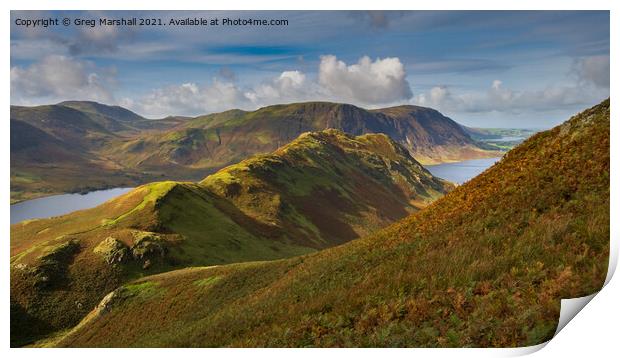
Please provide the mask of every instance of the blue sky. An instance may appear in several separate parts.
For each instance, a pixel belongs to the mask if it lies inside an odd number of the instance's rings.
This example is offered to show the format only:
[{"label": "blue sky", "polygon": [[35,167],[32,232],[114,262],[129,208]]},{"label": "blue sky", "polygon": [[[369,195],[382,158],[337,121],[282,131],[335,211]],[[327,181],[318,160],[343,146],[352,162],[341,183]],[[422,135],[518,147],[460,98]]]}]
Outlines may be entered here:
[{"label": "blue sky", "polygon": [[[13,12],[11,16],[11,103],[23,105],[53,103],[68,99],[89,100],[121,105],[154,119],[168,115],[196,115],[234,108],[253,109],[270,104],[317,100],[346,102],[369,108],[408,104],[434,107],[462,124],[485,127],[527,127],[546,128],[566,120],[571,115],[609,96],[609,11],[446,11],[366,12],[335,11],[189,12],[180,11],[138,12]],[[189,17],[224,18],[287,19],[289,26],[249,27],[236,26],[198,27],[81,27],[73,25],[31,29],[16,25],[16,19],[48,18],[89,19],[131,17],[160,18],[164,21]]]}]

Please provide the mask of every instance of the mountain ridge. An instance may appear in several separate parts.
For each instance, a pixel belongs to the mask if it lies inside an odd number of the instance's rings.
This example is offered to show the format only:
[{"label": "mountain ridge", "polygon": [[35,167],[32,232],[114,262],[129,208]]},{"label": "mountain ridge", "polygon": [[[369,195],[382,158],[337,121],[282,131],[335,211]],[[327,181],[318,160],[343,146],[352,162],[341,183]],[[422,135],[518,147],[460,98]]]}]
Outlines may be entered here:
[{"label": "mountain ridge", "polygon": [[307,133],[270,154],[258,155],[223,169],[197,183],[168,181],[145,184],[99,206],[58,217],[25,221],[11,226],[11,289],[13,342],[26,342],[34,337],[72,326],[108,292],[122,283],[144,275],[183,267],[286,258],[334,246],[368,234],[425,206],[455,186],[449,182],[434,177],[410,156],[406,150],[383,134],[370,134],[356,137],[331,129],[320,132]]},{"label": "mountain ridge", "polygon": [[553,337],[559,317],[561,299],[588,295],[600,290],[606,278],[609,252],[609,184],[610,102],[606,100],[552,129],[532,136],[483,173],[420,211],[370,236],[319,252],[283,260],[186,269],[143,278],[114,290],[74,329],[51,345],[63,347],[159,347],[308,347],[516,347],[540,344]]},{"label": "mountain ridge", "polygon": [[[369,133],[385,133],[409,150],[410,154],[424,164],[502,155],[500,151],[486,149],[470,138],[455,122],[432,109],[412,106],[369,111],[353,105],[327,102],[309,102],[267,106],[254,111],[231,110],[192,118],[174,117],[158,120],[149,120],[116,106],[108,106],[93,102],[68,101],[55,105],[31,107],[11,106],[11,119],[26,122],[64,143],[69,148],[79,146],[80,160],[88,164],[80,167],[68,165],[66,161],[54,164],[54,158],[42,150],[37,153],[47,165],[27,160],[28,156],[20,155],[18,146],[13,148],[11,166],[12,177],[11,200],[15,201],[64,192],[81,192],[99,188],[140,185],[146,182],[165,179],[178,180],[197,180],[227,165],[235,163],[255,154],[268,153],[296,138],[304,132],[335,128],[354,135]],[[24,126],[11,126],[12,132],[24,130]],[[15,133],[14,137],[28,138],[28,135]]]},{"label": "mountain ridge", "polygon": [[64,101],[57,104],[58,105],[72,108],[86,112],[105,115],[112,118],[123,121],[138,121],[145,120],[146,118],[118,105],[107,105],[92,101]]}]

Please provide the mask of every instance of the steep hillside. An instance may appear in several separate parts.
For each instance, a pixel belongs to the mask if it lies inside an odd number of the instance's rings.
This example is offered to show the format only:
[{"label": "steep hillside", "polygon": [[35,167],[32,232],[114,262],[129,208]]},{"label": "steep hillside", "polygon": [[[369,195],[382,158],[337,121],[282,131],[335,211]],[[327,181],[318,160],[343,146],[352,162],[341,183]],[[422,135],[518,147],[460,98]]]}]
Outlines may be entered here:
[{"label": "steep hillside", "polygon": [[221,170],[198,183],[162,182],[147,184],[95,208],[49,219],[28,221],[11,226],[11,306],[12,344],[19,345],[51,332],[75,325],[108,292],[127,281],[144,275],[192,266],[215,265],[246,261],[279,259],[307,253],[343,243],[375,231],[423,207],[453,188],[452,184],[434,177],[412,158],[407,151],[384,135],[377,134],[352,137],[334,129],[304,134],[271,154],[257,156]]},{"label": "steep hillside", "polygon": [[388,125],[379,132],[385,132],[408,149],[417,160],[425,164],[434,164],[495,156],[500,156],[498,152],[487,151],[471,138],[460,125],[435,110],[430,108],[409,105],[386,108],[372,111],[373,113],[383,115],[388,118]]},{"label": "steep hillside", "polygon": [[121,123],[111,118],[100,116],[95,116],[72,108],[59,105],[43,105],[45,106],[29,107],[11,106],[11,111],[10,115],[11,119],[25,122],[52,136],[56,139],[67,143],[75,147],[79,150],[83,150],[97,147],[102,145],[105,141],[110,139],[115,136],[114,132],[122,130],[127,128]]},{"label": "steep hillside", "polygon": [[10,123],[12,129],[10,135],[10,147],[13,160],[31,163],[68,162],[79,162],[84,160],[80,153],[73,150],[73,148],[65,142],[58,139],[52,135],[28,123],[11,118]]},{"label": "steep hillside", "polygon": [[[457,123],[430,108],[405,106],[370,111],[347,104],[320,102],[299,103],[271,106],[250,112],[234,110],[194,118],[170,117],[159,120],[149,120],[118,106],[108,106],[93,102],[71,101],[49,106],[11,107],[11,119],[25,122],[43,131],[75,151],[76,155],[87,154],[91,163],[83,170],[77,166],[70,167],[65,163],[54,163],[56,157],[41,151],[41,158],[50,165],[44,168],[29,160],[21,152],[20,146],[13,147],[11,164],[12,174],[12,201],[57,193],[82,191],[88,188],[103,188],[120,185],[131,186],[155,180],[199,180],[221,168],[260,153],[268,153],[290,142],[304,132],[334,128],[353,135],[372,133],[384,133],[406,148],[415,159],[424,164],[447,162],[502,155],[498,150],[490,150],[470,138]],[[13,133],[24,129],[19,126],[11,127]],[[39,179],[20,181],[19,177]],[[22,133],[13,137],[26,138]]]},{"label": "steep hillside", "polygon": [[121,172],[112,172],[119,168],[108,161],[103,160],[87,151],[77,150],[76,146],[72,145],[70,140],[62,140],[51,134],[25,122],[19,120],[11,119],[11,202],[33,198],[43,194],[61,192],[63,188],[71,187],[74,191],[87,190],[93,187],[120,186],[135,182],[139,175],[129,170]]},{"label": "steep hillside", "polygon": [[119,106],[111,106],[89,101],[66,101],[58,104],[60,106],[69,107],[96,117],[100,117],[109,118],[122,123],[125,127],[120,127],[116,130],[122,129],[129,132],[123,134],[128,135],[138,133],[139,130],[165,130],[176,126],[185,122],[190,118],[179,116],[171,116],[161,119],[154,120],[145,118],[129,110]]},{"label": "steep hillside", "polygon": [[10,116],[11,124],[11,202],[19,201],[52,194],[86,191],[111,187],[136,185],[155,178],[159,173],[153,174],[120,164],[118,160],[109,157],[102,153],[105,148],[113,147],[136,135],[169,129],[185,121],[181,118],[169,118],[155,121],[146,119],[132,112],[117,106],[108,106],[93,102],[85,102],[71,101],[58,104],[32,107],[11,106]]},{"label": "steep hillside", "polygon": [[355,135],[370,133],[384,133],[408,149],[412,156],[424,164],[455,161],[501,155],[496,151],[490,151],[482,148],[455,122],[432,109],[414,106],[405,106],[369,111],[351,105],[325,102],[304,103],[270,106],[251,112],[235,110],[196,118],[171,131],[157,135],[142,136],[131,141],[121,148],[115,148],[107,154],[114,157],[130,151],[131,156],[126,157],[127,164],[150,170],[160,170],[171,163],[188,175],[192,175],[192,170],[203,170],[217,168],[257,153],[265,153],[291,141],[303,132],[334,128]]},{"label": "steep hillside", "polygon": [[538,344],[550,338],[556,329],[561,299],[591,294],[601,288],[606,275],[609,250],[609,146],[610,134],[609,99],[555,128],[535,135],[511,151],[497,164],[419,212],[374,235],[310,255],[283,260],[186,269],[143,278],[113,291],[72,331],[54,343],[59,346],[469,346],[520,346]]}]

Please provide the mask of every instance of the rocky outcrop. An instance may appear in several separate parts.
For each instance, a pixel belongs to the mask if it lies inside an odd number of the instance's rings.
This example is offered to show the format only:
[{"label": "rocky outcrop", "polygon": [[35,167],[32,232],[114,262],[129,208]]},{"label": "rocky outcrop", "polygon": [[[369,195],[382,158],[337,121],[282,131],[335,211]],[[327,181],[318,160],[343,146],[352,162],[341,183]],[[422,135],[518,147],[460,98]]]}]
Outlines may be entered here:
[{"label": "rocky outcrop", "polygon": [[104,240],[98,245],[93,249],[94,253],[101,255],[108,264],[113,264],[122,262],[129,258],[129,248],[122,242],[118,240],[113,237],[109,237]]},{"label": "rocky outcrop", "polygon": [[166,255],[167,251],[165,240],[161,238],[158,234],[152,232],[138,231],[134,233],[133,245],[130,247],[123,242],[113,237],[108,237],[100,243],[94,248],[93,252],[100,255],[108,264],[115,265],[129,260],[133,260],[141,264],[144,269],[150,267],[154,261],[164,259]]}]

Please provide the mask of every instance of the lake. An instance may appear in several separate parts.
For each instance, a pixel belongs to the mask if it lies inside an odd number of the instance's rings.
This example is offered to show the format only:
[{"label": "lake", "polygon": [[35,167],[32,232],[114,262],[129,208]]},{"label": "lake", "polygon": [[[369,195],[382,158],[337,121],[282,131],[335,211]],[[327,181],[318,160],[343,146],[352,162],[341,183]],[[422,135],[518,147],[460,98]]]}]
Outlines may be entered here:
[{"label": "lake", "polygon": [[[125,193],[133,188],[115,188],[104,190],[94,191],[84,194],[67,194],[57,195],[25,201],[11,205],[10,218],[11,225],[25,220],[39,218],[44,218],[66,214],[78,210],[91,208],[103,203],[108,200]],[[436,165],[425,166],[432,174],[441,178],[460,184],[465,182],[479,174],[499,160],[501,158],[487,158],[483,159],[470,160],[454,163],[448,163]]]},{"label": "lake", "polygon": [[494,158],[490,158],[470,160],[459,162],[425,166],[426,169],[436,176],[455,183],[461,184],[476,176],[501,159],[499,156]]},{"label": "lake", "polygon": [[11,205],[10,212],[10,223],[14,224],[25,220],[39,218],[44,218],[66,214],[78,210],[91,208],[103,203],[108,200],[125,193],[133,188],[114,188],[112,189],[94,191],[84,194],[63,194],[29,200]]}]

